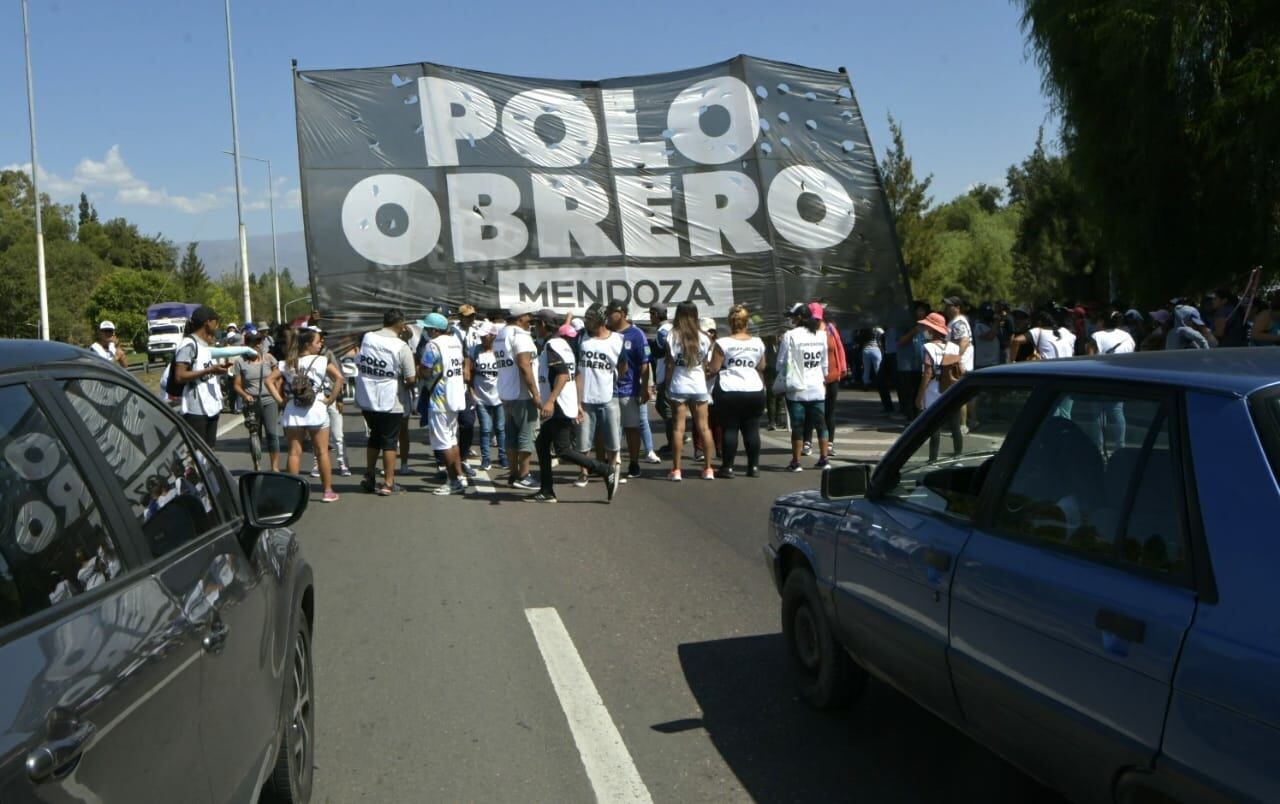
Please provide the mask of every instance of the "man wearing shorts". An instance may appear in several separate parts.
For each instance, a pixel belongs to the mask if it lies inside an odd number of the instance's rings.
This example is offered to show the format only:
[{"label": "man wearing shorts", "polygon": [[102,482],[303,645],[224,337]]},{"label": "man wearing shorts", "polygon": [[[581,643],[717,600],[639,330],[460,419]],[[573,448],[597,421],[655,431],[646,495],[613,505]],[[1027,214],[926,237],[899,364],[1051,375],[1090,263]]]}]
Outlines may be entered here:
[{"label": "man wearing shorts", "polygon": [[648,341],[643,330],[629,321],[627,303],[619,301],[611,301],[606,310],[607,322],[610,329],[622,336],[624,344],[623,356],[626,363],[624,370],[619,373],[615,395],[619,401],[621,422],[626,434],[629,463],[627,477],[633,478],[640,477],[641,437],[641,417],[647,417],[647,404],[649,400],[649,374],[650,352]]},{"label": "man wearing shorts", "polygon": [[426,384],[423,393],[427,399],[430,442],[438,462],[446,466],[447,480],[432,492],[438,496],[464,493],[467,487],[458,442],[458,415],[467,406],[466,395],[465,363],[461,341],[450,331],[447,319],[441,313],[431,313],[422,322],[425,337],[429,339],[423,352],[421,364]]},{"label": "man wearing shorts", "polygon": [[535,368],[537,350],[529,329],[535,309],[529,304],[516,304],[511,310],[506,325],[493,346],[499,370],[498,382],[499,392],[506,418],[506,448],[511,469],[508,478],[508,486],[517,488],[537,489],[541,484],[530,475],[531,458],[534,451],[534,433],[542,403]]},{"label": "man wearing shorts", "polygon": [[366,471],[361,484],[365,491],[375,494],[375,475],[378,456],[381,452],[385,478],[384,485],[376,488],[377,495],[386,496],[393,494],[399,436],[410,388],[415,380],[415,369],[411,350],[401,337],[406,325],[403,313],[395,308],[384,311],[382,330],[364,335],[357,358],[356,399],[369,430],[369,437],[366,452]]},{"label": "man wearing shorts", "polygon": [[[617,461],[621,438],[619,403],[614,393],[619,373],[626,367],[622,355],[624,347],[622,336],[608,329],[602,304],[593,304],[584,314],[584,329],[578,350],[576,380],[577,392],[583,417],[578,430],[578,450],[587,454],[591,452],[598,436],[603,449],[597,455],[612,467]],[[589,476],[587,469],[583,467],[575,484],[580,487],[587,485]]]}]

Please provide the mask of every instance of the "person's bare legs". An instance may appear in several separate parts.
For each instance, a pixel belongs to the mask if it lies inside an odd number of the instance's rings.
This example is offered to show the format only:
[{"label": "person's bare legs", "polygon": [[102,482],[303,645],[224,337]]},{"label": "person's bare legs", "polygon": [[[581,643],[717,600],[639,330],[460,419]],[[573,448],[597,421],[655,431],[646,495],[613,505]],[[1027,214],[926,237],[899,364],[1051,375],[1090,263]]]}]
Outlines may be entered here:
[{"label": "person's bare legs", "polygon": [[286,469],[287,473],[295,475],[299,474],[302,454],[304,446],[305,430],[301,428],[288,428],[285,432],[288,448],[288,455],[286,463]]},{"label": "person's bare legs", "polygon": [[703,454],[704,470],[711,470],[714,445],[709,424],[708,407],[707,402],[692,402],[694,425],[704,445]]},{"label": "person's bare legs", "polygon": [[323,491],[327,493],[332,493],[332,470],[330,458],[329,443],[330,430],[327,426],[311,431],[312,448],[317,460]]},{"label": "person's bare legs", "polygon": [[681,402],[672,402],[672,432],[671,455],[674,471],[680,471],[681,467],[685,427],[686,405]]}]

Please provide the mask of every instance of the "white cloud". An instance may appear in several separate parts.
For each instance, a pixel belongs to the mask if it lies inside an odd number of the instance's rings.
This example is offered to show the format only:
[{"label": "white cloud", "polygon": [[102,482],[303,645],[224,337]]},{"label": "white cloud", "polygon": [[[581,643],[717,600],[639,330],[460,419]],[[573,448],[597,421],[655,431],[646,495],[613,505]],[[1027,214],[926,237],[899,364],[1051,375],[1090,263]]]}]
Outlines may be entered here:
[{"label": "white cloud", "polygon": [[[39,191],[55,199],[60,199],[78,193],[75,183],[63,179],[55,174],[49,173],[45,168],[41,167],[38,174]],[[20,171],[31,176],[31,162],[19,164],[15,163],[3,166],[0,170],[11,171]]]}]

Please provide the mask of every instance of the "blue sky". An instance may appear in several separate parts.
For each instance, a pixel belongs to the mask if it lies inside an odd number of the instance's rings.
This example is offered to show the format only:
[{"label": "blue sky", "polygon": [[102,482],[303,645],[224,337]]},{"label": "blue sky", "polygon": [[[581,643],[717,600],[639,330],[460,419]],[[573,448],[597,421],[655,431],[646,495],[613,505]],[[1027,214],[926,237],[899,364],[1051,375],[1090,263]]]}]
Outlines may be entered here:
[{"label": "blue sky", "polygon": [[[935,174],[934,198],[945,201],[976,182],[1002,183],[1007,167],[1030,152],[1040,125],[1056,134],[1056,123],[1041,92],[1039,69],[1027,59],[1016,7],[1008,0],[856,2],[729,0],[615,2],[480,0],[471,2],[232,0],[242,153],[271,159],[277,180],[277,225],[280,232],[301,229],[290,58],[306,69],[373,66],[428,61],[499,72],[559,78],[594,79],[695,67],[742,53],[828,69],[847,66],[877,150],[883,156],[889,111],[903,123],[917,171]],[[84,189],[104,216],[121,215],[177,241],[235,238],[232,160],[220,153],[231,143],[223,6],[221,0],[30,0],[42,190],[70,202]],[[20,10],[16,2],[2,10],[0,107],[8,110],[0,135],[0,167],[29,164]],[[250,234],[268,232],[265,167],[247,160],[243,165]]]}]

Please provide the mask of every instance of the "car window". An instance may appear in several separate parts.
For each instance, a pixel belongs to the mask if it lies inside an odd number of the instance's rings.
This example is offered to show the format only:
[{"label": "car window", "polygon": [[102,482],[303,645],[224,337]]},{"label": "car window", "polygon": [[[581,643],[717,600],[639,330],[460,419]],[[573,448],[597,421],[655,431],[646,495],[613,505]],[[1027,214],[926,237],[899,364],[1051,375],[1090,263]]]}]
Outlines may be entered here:
[{"label": "car window", "polygon": [[0,517],[0,628],[110,581],[125,569],[117,545],[106,531],[95,496],[26,386],[13,384],[0,389]]},{"label": "car window", "polygon": [[153,556],[157,558],[196,539],[223,524],[225,511],[233,510],[225,504],[226,482],[220,472],[206,471],[206,466],[217,469],[201,453],[194,453],[178,424],[145,394],[117,383],[92,379],[76,379],[65,384],[67,396],[105,457],[138,521]]},{"label": "car window", "polygon": [[958,517],[969,518],[974,514],[986,477],[1014,422],[1030,398],[1031,390],[1027,388],[979,388],[965,398],[939,401],[949,406],[940,419],[934,420],[928,435],[890,476],[891,483],[882,497]]},{"label": "car window", "polygon": [[996,508],[994,526],[998,531],[1030,540],[1051,543],[1089,557],[1104,558],[1165,572],[1179,570],[1185,559],[1179,528],[1174,458],[1169,446],[1169,416],[1161,401],[1114,395],[1071,392],[1057,395],[1032,436]]}]

